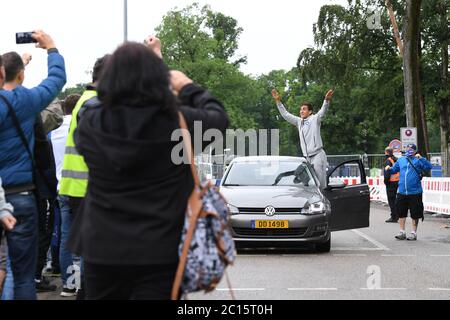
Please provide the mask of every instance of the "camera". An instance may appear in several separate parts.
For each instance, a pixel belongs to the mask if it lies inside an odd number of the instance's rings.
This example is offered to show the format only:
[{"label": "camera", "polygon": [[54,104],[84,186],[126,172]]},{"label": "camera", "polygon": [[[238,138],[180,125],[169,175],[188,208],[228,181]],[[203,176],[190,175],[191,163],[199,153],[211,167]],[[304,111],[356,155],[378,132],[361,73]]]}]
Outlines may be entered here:
[{"label": "camera", "polygon": [[21,33],[16,33],[16,44],[22,44],[37,43],[37,39],[36,41],[32,36],[33,32],[19,32]]}]

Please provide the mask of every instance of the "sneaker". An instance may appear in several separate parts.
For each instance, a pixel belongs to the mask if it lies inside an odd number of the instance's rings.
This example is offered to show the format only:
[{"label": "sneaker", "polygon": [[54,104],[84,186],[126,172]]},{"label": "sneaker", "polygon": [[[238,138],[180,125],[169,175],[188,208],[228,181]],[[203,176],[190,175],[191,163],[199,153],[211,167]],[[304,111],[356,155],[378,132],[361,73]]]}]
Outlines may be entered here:
[{"label": "sneaker", "polygon": [[417,241],[417,234],[413,233],[411,233],[411,235],[407,237],[407,240],[410,241]]},{"label": "sneaker", "polygon": [[61,297],[75,297],[77,294],[77,290],[76,288],[70,289],[64,286],[61,293],[60,294]]},{"label": "sneaker", "polygon": [[35,279],[36,285],[36,291],[39,292],[51,292],[56,291],[57,287],[56,285],[53,285],[44,277],[40,280]]},{"label": "sneaker", "polygon": [[51,268],[52,269],[48,269],[44,270],[43,275],[47,277],[56,278],[62,277],[61,276],[61,274],[60,270],[55,269]]},{"label": "sneaker", "polygon": [[407,239],[406,233],[401,232],[396,236],[394,237],[398,240],[401,240],[402,241]]},{"label": "sneaker", "polygon": [[388,223],[398,223],[398,220],[394,219],[392,217],[390,218],[384,222]]}]

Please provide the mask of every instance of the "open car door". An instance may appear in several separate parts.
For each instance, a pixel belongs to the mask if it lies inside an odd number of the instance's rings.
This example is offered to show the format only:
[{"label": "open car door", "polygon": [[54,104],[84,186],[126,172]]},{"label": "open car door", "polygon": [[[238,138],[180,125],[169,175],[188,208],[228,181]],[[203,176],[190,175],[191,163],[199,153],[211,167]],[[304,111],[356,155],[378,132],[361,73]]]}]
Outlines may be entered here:
[{"label": "open car door", "polygon": [[369,226],[370,200],[370,191],[368,186],[363,163],[359,160],[352,160],[342,163],[330,171],[327,178],[328,186],[323,192],[331,203],[331,231],[336,231],[365,228]]}]

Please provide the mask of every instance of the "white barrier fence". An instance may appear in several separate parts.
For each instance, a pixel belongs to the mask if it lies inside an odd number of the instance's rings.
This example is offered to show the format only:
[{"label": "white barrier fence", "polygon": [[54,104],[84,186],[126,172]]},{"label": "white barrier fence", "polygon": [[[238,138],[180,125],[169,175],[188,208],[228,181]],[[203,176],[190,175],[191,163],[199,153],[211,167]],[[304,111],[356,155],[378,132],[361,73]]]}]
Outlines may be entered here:
[{"label": "white barrier fence", "polygon": [[[424,178],[422,181],[422,186],[424,191],[423,196],[424,207],[427,212],[450,215],[450,178]],[[371,177],[367,179],[371,194],[371,201],[380,201],[386,203],[388,203],[386,192],[386,188],[384,184],[384,177]],[[360,178],[350,177],[348,178],[332,178],[342,181],[348,185],[360,184]]]}]

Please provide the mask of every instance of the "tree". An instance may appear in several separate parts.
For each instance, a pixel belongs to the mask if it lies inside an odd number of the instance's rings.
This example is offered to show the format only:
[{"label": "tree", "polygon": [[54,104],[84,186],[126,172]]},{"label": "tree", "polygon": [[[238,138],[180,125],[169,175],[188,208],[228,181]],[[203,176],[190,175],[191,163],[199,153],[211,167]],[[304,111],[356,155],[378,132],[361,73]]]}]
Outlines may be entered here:
[{"label": "tree", "polygon": [[425,115],[424,105],[422,98],[420,72],[421,40],[420,16],[421,8],[421,0],[406,0],[406,14],[404,18],[404,76],[405,98],[405,105],[407,120],[407,127],[418,127],[418,140],[419,148],[426,157],[427,149],[426,132],[427,129],[425,124],[422,120]]},{"label": "tree", "polygon": [[83,93],[86,89],[87,84],[78,84],[74,87],[71,87],[67,88],[62,92],[59,94],[58,99],[63,100],[68,96],[72,94],[78,94],[82,95]]},{"label": "tree", "polygon": [[201,8],[197,2],[181,10],[176,9],[168,12],[163,18],[162,23],[155,29],[158,35],[164,43],[163,50],[163,54],[166,62],[170,65],[182,66],[186,61],[195,62],[200,60],[217,59],[223,60],[237,66],[246,62],[246,57],[242,57],[232,61],[238,47],[238,42],[243,29],[237,26],[237,22],[234,18],[212,11],[208,5]]},{"label": "tree", "polygon": [[440,17],[440,24],[442,35],[440,39],[442,43],[441,46],[441,55],[442,59],[441,66],[441,88],[439,96],[440,98],[440,116],[441,138],[441,149],[443,161],[443,176],[447,177],[450,172],[449,149],[449,98],[450,94],[449,85],[449,56],[448,51],[450,35],[448,22],[449,20],[449,14],[448,16],[449,8],[448,1],[440,1],[438,6]]},{"label": "tree", "polygon": [[[243,31],[242,28],[237,26],[237,21],[233,18],[220,13],[214,12],[208,9],[207,14],[206,27],[211,28],[213,39],[215,40],[214,51],[213,53],[214,57],[228,61],[234,56],[238,47],[238,42],[240,35]],[[233,65],[238,66],[243,63],[247,62],[247,57],[242,57],[233,62]]]},{"label": "tree", "polygon": [[449,18],[449,13],[448,9],[450,5],[450,0],[429,0],[422,3],[422,57],[421,61],[422,75],[422,88],[423,94],[427,99],[427,119],[430,126],[430,143],[435,150],[441,149],[443,164],[443,176],[449,176],[448,146],[449,140],[449,126],[448,99],[450,92],[448,85],[448,46],[450,37],[448,24]]},{"label": "tree", "polygon": [[390,30],[389,18],[386,13],[382,17],[380,29],[372,30],[364,23],[375,9],[384,8],[384,3],[379,1],[351,1],[347,8],[336,5],[326,5],[321,8],[317,23],[313,27],[315,46],[304,50],[300,53],[297,65],[300,76],[299,80],[304,84],[303,92],[306,99],[310,99],[311,91],[314,92],[313,100],[315,104],[320,104],[324,94],[328,88],[335,88],[336,95],[331,108],[323,123],[322,130],[323,139],[328,153],[380,153],[393,138],[398,138],[400,126],[404,126],[404,107],[401,60],[398,55],[396,43]]},{"label": "tree", "polygon": [[245,129],[254,128],[258,126],[251,115],[251,111],[257,103],[257,89],[252,78],[241,73],[238,66],[246,61],[245,57],[234,60],[238,44],[239,37],[243,30],[234,18],[212,11],[209,6],[200,7],[196,2],[190,6],[180,10],[172,10],[165,15],[162,22],[157,28],[157,33],[163,44],[163,54],[165,62],[172,68],[180,70],[186,73],[197,83],[208,89],[224,103],[232,123],[232,127]]}]

